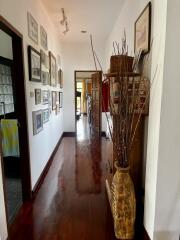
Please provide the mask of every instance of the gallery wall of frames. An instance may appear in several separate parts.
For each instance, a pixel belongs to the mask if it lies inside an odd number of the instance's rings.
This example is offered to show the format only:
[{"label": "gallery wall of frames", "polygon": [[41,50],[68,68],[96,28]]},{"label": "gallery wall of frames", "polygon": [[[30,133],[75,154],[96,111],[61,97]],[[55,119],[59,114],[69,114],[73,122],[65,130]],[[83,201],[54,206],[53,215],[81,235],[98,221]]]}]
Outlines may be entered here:
[{"label": "gallery wall of frames", "polygon": [[[34,43],[32,47],[30,44],[27,49],[28,53],[29,79],[29,81],[39,83],[42,85],[42,89],[38,83],[36,88],[30,92],[30,97],[34,99],[34,104],[38,106],[38,110],[32,112],[33,135],[37,134],[43,130],[43,125],[47,123],[47,122],[51,120],[51,115],[54,111],[56,116],[59,114],[63,106],[63,72],[59,65],[60,59],[59,54],[56,59],[55,55],[48,48],[48,36],[46,31],[43,26],[39,26],[38,24],[31,14],[28,12],[27,16],[28,22],[28,36]],[[34,46],[34,45],[38,45],[39,41],[40,41],[41,48],[39,52]],[[40,40],[39,38],[39,31],[40,33]]]}]

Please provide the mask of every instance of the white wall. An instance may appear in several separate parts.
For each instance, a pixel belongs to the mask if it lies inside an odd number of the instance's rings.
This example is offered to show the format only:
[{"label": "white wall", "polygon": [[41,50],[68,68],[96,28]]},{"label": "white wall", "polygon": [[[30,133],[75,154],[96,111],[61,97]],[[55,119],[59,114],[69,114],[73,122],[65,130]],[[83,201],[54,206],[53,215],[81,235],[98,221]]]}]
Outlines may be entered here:
[{"label": "white wall", "polygon": [[180,97],[180,69],[179,65],[180,47],[178,43],[180,42],[180,31],[179,24],[180,18],[179,14],[180,4],[179,0],[168,1],[167,10],[167,20],[166,43],[165,54],[164,77],[163,86],[162,105],[160,127],[159,150],[158,170],[157,179],[157,193],[156,202],[155,225],[155,235],[154,239],[161,240],[172,240],[179,239],[180,231],[180,155],[180,130],[179,126],[180,120],[180,111],[179,107]]},{"label": "white wall", "polygon": [[[95,70],[95,67],[91,50],[91,46],[89,41],[89,43],[63,43],[62,48],[62,52],[64,68],[63,70],[64,82],[64,92],[66,93],[64,96],[64,131],[67,132],[74,132],[75,130],[75,112],[74,91],[75,93],[74,84],[74,71],[79,70]],[[100,44],[95,43],[94,45],[98,56],[101,62],[102,66],[104,66],[104,43]],[[105,128],[105,119],[106,118],[102,117],[102,122],[103,128]],[[102,129],[102,131],[105,131],[105,129]]]},{"label": "white wall", "polygon": [[[149,65],[146,71],[146,75],[152,80],[155,72],[156,67],[158,66],[156,77],[151,89],[150,104],[148,127],[147,157],[146,158],[147,162],[146,166],[145,195],[145,205],[144,224],[146,229],[149,234],[150,238],[153,239],[154,230],[156,198],[156,190],[157,168],[159,145],[159,134],[160,122],[161,104],[162,90],[163,78],[164,64],[165,42],[166,23],[166,19],[167,1],[156,0],[152,2],[152,33],[153,45]],[[127,38],[127,42],[129,49],[129,54],[133,56],[134,48],[134,24],[136,20],[148,2],[149,1],[143,0],[137,0],[133,1],[129,0],[126,0],[117,20],[117,21],[107,42],[106,53],[106,69],[110,68],[109,67],[110,57],[113,51],[113,41],[121,42],[122,36],[123,38],[124,28],[126,31]]]},{"label": "white wall", "polygon": [[[27,53],[27,46],[31,45],[38,50],[40,50],[40,43],[38,46],[31,41],[28,36],[27,21],[27,11],[31,12],[31,13],[39,24],[43,25],[46,30],[48,34],[48,49],[57,57],[58,53],[61,57],[61,51],[60,40],[54,27],[44,7],[40,1],[34,0],[12,0],[0,0],[0,14],[18,30],[23,35],[24,53],[25,68],[26,90],[27,109],[28,115],[28,124],[29,136],[30,152],[31,176],[32,188],[34,187],[51,154],[59,139],[63,131],[63,111],[61,108],[61,113],[56,116],[54,111],[51,116],[50,121],[44,125],[44,130],[37,135],[33,137],[32,115],[32,111],[47,108],[47,106],[39,105],[35,105],[34,98],[30,98],[30,91],[34,91],[34,88],[49,89],[58,91],[60,90],[59,86],[55,88],[43,86],[39,83],[34,83],[29,81]],[[2,194],[2,199],[0,198],[0,221],[4,221],[0,227],[1,232],[2,236],[2,240],[6,239],[7,231],[5,226],[4,209],[3,195],[1,190],[2,188],[2,182],[0,179],[0,197]],[[2,41],[0,45],[2,48]],[[1,180],[1,174],[0,177]]]}]

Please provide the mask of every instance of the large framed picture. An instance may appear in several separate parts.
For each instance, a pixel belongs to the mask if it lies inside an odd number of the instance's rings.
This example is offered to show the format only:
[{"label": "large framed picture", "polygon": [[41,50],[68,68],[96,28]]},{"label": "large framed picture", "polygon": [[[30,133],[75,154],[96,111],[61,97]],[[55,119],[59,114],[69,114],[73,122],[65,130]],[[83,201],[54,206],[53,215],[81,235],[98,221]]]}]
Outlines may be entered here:
[{"label": "large framed picture", "polygon": [[37,82],[41,82],[41,60],[40,53],[32,47],[30,46],[28,46],[28,52],[29,68],[29,80],[32,81]]},{"label": "large framed picture", "polygon": [[48,40],[47,33],[43,27],[44,26],[40,26],[40,33],[41,45],[46,51],[48,48]]},{"label": "large framed picture", "polygon": [[55,110],[56,108],[56,101],[57,97],[56,99],[57,94],[56,96],[56,91],[52,91],[52,110]]},{"label": "large framed picture", "polygon": [[34,111],[32,112],[33,126],[33,135],[35,135],[39,133],[39,132],[43,130],[43,117],[42,110],[37,110],[39,111]]},{"label": "large framed picture", "polygon": [[135,38],[134,47],[135,53],[142,51],[143,54],[147,54],[150,50],[150,46],[151,30],[151,2],[148,3],[148,4],[140,15],[138,19],[136,20],[135,25]]},{"label": "large framed picture", "polygon": [[31,14],[29,12],[27,13],[28,25],[28,35],[31,40],[33,40],[37,45],[38,43],[38,24]]},{"label": "large framed picture", "polygon": [[56,68],[56,59],[52,53],[50,51],[49,54],[49,58],[50,72],[50,82],[51,86],[55,87],[57,84],[56,75],[57,77]]}]

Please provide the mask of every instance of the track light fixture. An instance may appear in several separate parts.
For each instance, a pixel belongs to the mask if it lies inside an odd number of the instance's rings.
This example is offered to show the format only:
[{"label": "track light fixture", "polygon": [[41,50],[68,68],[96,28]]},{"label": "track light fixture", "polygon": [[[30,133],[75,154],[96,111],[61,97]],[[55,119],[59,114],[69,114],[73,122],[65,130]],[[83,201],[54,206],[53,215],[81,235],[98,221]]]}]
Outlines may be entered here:
[{"label": "track light fixture", "polygon": [[65,31],[64,29],[63,34],[66,34],[69,30],[69,25],[67,20],[67,16],[66,16],[64,8],[61,8],[62,16],[62,20],[60,22],[61,25],[64,26],[65,26]]}]

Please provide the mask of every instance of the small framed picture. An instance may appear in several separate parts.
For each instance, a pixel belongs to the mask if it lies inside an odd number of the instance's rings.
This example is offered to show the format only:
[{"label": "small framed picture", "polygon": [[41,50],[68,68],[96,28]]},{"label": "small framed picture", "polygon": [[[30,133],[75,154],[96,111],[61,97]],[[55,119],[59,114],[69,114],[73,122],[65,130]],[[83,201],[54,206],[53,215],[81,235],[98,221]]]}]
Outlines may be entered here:
[{"label": "small framed picture", "polygon": [[56,91],[52,91],[52,110],[56,110]]},{"label": "small framed picture", "polygon": [[151,30],[151,2],[148,3],[148,4],[142,12],[137,20],[136,19],[135,26],[135,31],[134,29],[135,35],[134,49],[135,53],[138,53],[141,49],[143,54],[147,54],[150,50],[150,46]]},{"label": "small framed picture", "polygon": [[34,111],[32,112],[33,126],[33,135],[35,135],[39,133],[39,132],[43,130],[43,117],[42,110],[38,110],[40,111]]},{"label": "small framed picture", "polygon": [[47,90],[43,90],[42,93],[42,102],[44,105],[49,103],[49,91]]},{"label": "small framed picture", "polygon": [[41,63],[48,71],[49,69],[49,57],[41,48],[40,52],[41,58]]},{"label": "small framed picture", "polygon": [[35,89],[35,105],[41,104],[41,89]]},{"label": "small framed picture", "polygon": [[49,53],[49,58],[50,72],[50,82],[51,86],[56,87],[57,83],[57,79],[56,78],[57,74],[56,65],[56,59],[52,53],[50,51]]},{"label": "small framed picture", "polygon": [[49,121],[49,114],[50,116],[49,112],[49,108],[45,109],[43,111],[43,123],[45,123]]},{"label": "small framed picture", "polygon": [[28,52],[29,68],[29,80],[32,81],[37,82],[41,82],[41,60],[40,53],[32,47],[30,46],[28,46]]},{"label": "small framed picture", "polygon": [[44,71],[41,71],[41,80],[43,85],[49,85],[49,73]]},{"label": "small framed picture", "polygon": [[59,92],[59,107],[62,108],[63,106],[63,92]]},{"label": "small framed picture", "polygon": [[58,83],[60,84],[60,88],[63,88],[63,74],[62,69],[59,69],[58,74]]},{"label": "small framed picture", "polygon": [[38,43],[38,24],[31,14],[29,12],[27,13],[28,25],[28,35],[31,40],[33,40],[37,45]]},{"label": "small framed picture", "polygon": [[48,50],[48,40],[47,33],[43,27],[44,26],[40,26],[40,32],[41,46],[46,50]]}]

